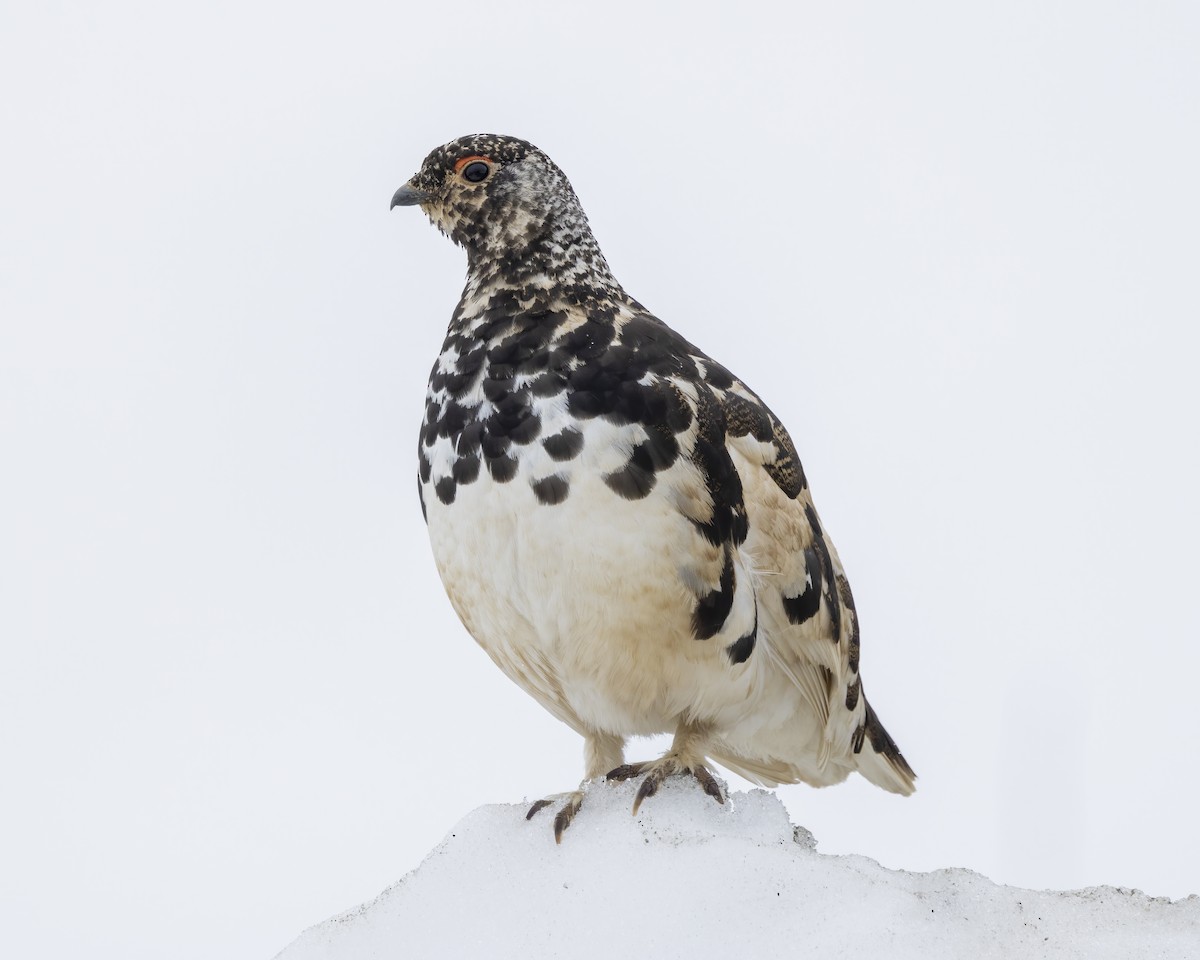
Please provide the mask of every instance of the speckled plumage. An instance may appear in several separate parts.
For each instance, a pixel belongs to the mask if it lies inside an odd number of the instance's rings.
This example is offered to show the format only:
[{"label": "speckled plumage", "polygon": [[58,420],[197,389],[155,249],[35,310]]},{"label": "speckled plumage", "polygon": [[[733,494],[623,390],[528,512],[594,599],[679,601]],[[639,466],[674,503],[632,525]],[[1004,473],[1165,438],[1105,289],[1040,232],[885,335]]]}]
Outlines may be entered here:
[{"label": "speckled plumage", "polygon": [[[856,769],[885,790],[912,792],[914,774],[861,692],[858,615],[841,563],[816,514],[798,455],[784,427],[748,387],[628,296],[611,274],[571,185],[556,165],[533,145],[508,137],[476,134],[437,148],[393,199],[393,206],[419,204],[437,227],[468,252],[468,280],[431,375],[418,448],[419,490],[439,571],[453,605],[469,631],[507,675],[586,739],[586,777],[647,775],[638,802],[667,775],[691,772],[719,801],[722,795],[704,766],[707,757],[759,783],[836,784]],[[623,766],[626,737],[675,732],[672,750],[656,763]],[[555,828],[560,835],[583,799],[568,793]]]}]

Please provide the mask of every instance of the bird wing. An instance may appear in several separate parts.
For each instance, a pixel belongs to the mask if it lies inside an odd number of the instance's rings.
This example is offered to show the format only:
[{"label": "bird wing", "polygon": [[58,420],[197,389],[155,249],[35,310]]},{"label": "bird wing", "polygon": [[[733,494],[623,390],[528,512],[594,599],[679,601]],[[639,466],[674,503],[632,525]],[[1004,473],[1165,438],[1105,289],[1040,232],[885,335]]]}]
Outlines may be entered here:
[{"label": "bird wing", "polygon": [[725,419],[726,446],[743,479],[743,493],[750,531],[746,547],[757,573],[756,592],[765,626],[767,652],[801,692],[825,727],[827,745],[849,718],[836,706],[843,701],[856,713],[858,694],[859,628],[850,587],[834,547],[825,532],[814,507],[805,474],[790,435],[768,407],[738,380],[720,393]]},{"label": "bird wing", "polygon": [[[732,374],[651,314],[640,313],[618,325],[617,344],[608,348],[578,385],[592,390],[585,398],[606,413],[615,405],[607,397],[621,397],[647,436],[635,446],[620,479],[633,475],[628,487],[642,495],[653,485],[655,469],[675,464],[677,452],[688,461],[694,482],[677,482],[671,497],[705,542],[704,561],[694,580],[708,585],[698,593],[694,630],[700,640],[728,630],[724,620],[747,603],[741,595],[749,593],[756,627],[764,625],[772,655],[827,726],[835,696],[847,696],[847,685],[857,680],[858,630],[848,583],[814,510],[804,472],[790,436],[768,407]],[[622,381],[609,383],[601,397],[591,385],[602,382],[605,370],[620,370]],[[739,567],[750,576],[734,576]]]},{"label": "bird wing", "polygon": [[746,547],[758,572],[755,597],[765,630],[765,651],[796,686],[824,724],[825,734],[819,760],[827,761],[835,744],[849,744],[861,772],[876,784],[894,792],[912,793],[914,774],[864,696],[859,672],[860,628],[852,591],[839,557],[818,516],[793,442],[771,410],[738,380],[720,393],[726,424],[726,444],[741,475],[749,529]]}]

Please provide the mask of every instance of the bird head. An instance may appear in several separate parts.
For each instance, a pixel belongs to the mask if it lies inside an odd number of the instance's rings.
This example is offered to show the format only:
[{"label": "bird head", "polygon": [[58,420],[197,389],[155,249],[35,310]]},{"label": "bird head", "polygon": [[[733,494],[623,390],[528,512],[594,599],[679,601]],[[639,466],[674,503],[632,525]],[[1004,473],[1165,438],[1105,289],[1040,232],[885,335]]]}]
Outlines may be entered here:
[{"label": "bird head", "polygon": [[437,228],[467,250],[470,262],[523,258],[537,245],[563,252],[591,235],[587,220],[572,187],[563,172],[538,148],[518,138],[488,134],[476,134],[459,138],[433,150],[413,177],[392,196],[391,207],[419,205]]}]

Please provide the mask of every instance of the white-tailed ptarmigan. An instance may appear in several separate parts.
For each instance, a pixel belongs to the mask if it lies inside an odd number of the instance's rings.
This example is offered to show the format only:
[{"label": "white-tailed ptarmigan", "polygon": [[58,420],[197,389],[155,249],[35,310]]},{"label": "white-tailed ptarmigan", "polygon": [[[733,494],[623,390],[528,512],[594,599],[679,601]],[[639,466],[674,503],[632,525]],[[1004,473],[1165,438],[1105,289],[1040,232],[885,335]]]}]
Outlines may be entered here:
[{"label": "white-tailed ptarmigan", "polygon": [[[470,633],[506,675],[585,739],[585,778],[643,776],[633,810],[670,775],[689,774],[720,803],[723,790],[706,765],[710,759],[761,785],[803,782],[817,786],[839,783],[855,770],[887,791],[912,793],[914,773],[864,697],[859,670],[859,627],[851,591],[836,550],[818,519],[795,447],[781,423],[747,386],[631,298],[612,275],[566,175],[541,151],[518,138],[473,134],[435,149],[392,199],[392,207],[417,205],[468,255],[468,279],[430,378],[418,449],[418,488],[438,569],[454,608]],[[627,737],[673,732],[672,747],[660,760],[625,764]],[[558,839],[584,801],[581,789],[535,803],[529,814],[560,801],[554,827]]]}]

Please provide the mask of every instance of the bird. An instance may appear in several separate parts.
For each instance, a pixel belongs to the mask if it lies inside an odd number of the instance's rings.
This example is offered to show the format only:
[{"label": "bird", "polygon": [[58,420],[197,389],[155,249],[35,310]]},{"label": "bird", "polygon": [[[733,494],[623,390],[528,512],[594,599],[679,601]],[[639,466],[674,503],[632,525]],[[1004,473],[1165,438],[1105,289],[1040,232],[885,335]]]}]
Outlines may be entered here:
[{"label": "bird", "polygon": [[[556,842],[578,814],[593,782],[639,779],[632,813],[670,778],[691,778],[719,804],[728,798],[711,765],[718,765],[761,786],[837,784],[854,772],[895,795],[913,793],[915,774],[865,696],[860,676],[860,622],[842,562],[816,510],[795,445],[781,422],[746,384],[631,297],[614,277],[567,175],[541,150],[517,137],[475,133],[436,147],[391,199],[391,208],[417,206],[467,257],[467,280],[429,379],[417,450],[417,486],[434,560],[451,604],[466,629],[505,675],[584,739],[584,778],[578,788],[537,800],[526,817],[553,805]],[[626,763],[627,740],[662,733],[673,735],[670,747],[660,758]]]}]

